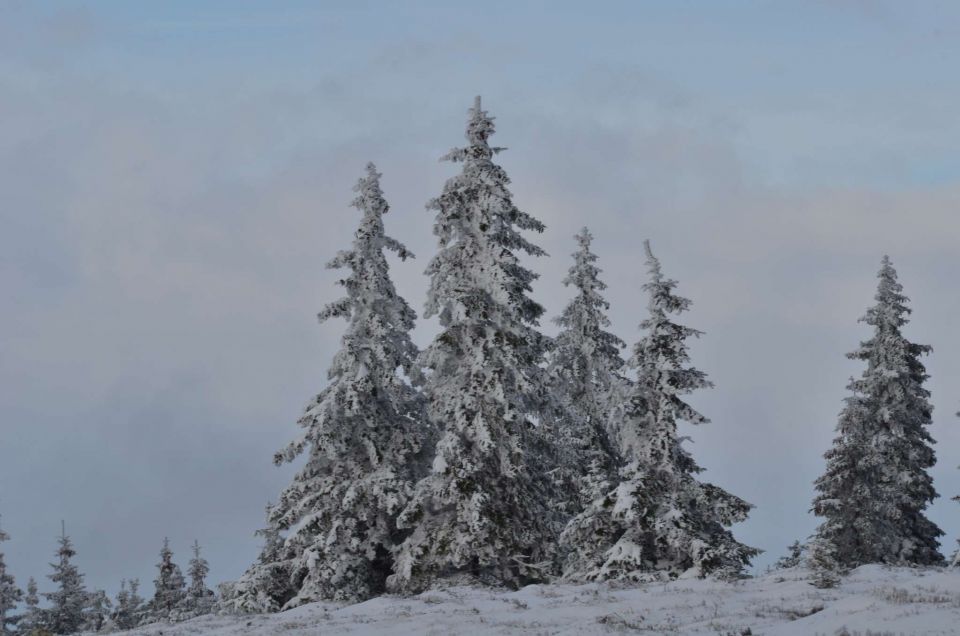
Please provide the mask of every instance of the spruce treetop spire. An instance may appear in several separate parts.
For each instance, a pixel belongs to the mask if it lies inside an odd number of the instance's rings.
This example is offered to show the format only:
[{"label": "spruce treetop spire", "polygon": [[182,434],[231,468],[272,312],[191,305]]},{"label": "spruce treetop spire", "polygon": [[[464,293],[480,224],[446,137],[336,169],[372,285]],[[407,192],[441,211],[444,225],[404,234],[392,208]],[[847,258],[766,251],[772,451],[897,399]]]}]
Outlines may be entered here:
[{"label": "spruce treetop spire", "polygon": [[[681,313],[688,310],[691,304],[689,299],[674,295],[672,291],[677,285],[677,281],[664,278],[659,259],[653,254],[649,240],[644,240],[644,250],[647,257],[646,262],[650,276],[650,281],[641,288],[650,293],[649,308],[653,317],[663,319],[666,313]],[[684,336],[700,336],[703,332],[684,328]]]},{"label": "spruce treetop spire", "polygon": [[588,226],[583,226],[580,231],[575,237],[581,247],[585,250],[589,251],[590,247],[592,243],[593,237],[589,230]]},{"label": "spruce treetop spire", "polygon": [[465,135],[469,145],[465,148],[454,148],[440,159],[458,162],[464,162],[472,160],[490,160],[492,156],[506,149],[502,147],[491,147],[488,143],[489,137],[495,133],[494,117],[490,116],[481,106],[481,97],[476,95],[473,106],[468,110],[468,118]]},{"label": "spruce treetop spire", "polygon": [[658,282],[662,279],[662,272],[659,260],[656,257],[653,253],[649,239],[645,239],[643,243],[644,247],[644,251],[647,258],[647,264],[653,281]]},{"label": "spruce treetop spire", "polygon": [[382,174],[378,172],[374,162],[368,162],[365,167],[366,171],[366,176],[359,179],[353,189],[358,195],[351,201],[351,205],[359,210],[366,216],[381,216],[389,211],[389,206],[384,198],[383,192],[380,185]]},{"label": "spruce treetop spire", "polygon": [[646,385],[651,394],[659,394],[665,401],[663,407],[669,409],[675,417],[693,424],[703,424],[711,421],[678,397],[694,390],[713,386],[703,371],[687,365],[690,361],[687,339],[704,335],[701,331],[672,321],[669,314],[680,314],[691,306],[691,300],[672,293],[678,282],[663,276],[659,260],[653,254],[649,241],[644,241],[650,281],[641,288],[649,293],[648,309],[650,315],[639,325],[648,334],[636,343],[628,364],[637,370],[641,385]]},{"label": "spruce treetop spire", "polygon": [[898,329],[908,322],[907,317],[912,311],[907,305],[909,298],[902,294],[902,286],[899,282],[897,273],[889,257],[885,254],[882,259],[881,268],[877,275],[879,280],[876,294],[873,298],[878,302],[859,320],[875,327]]},{"label": "spruce treetop spire", "polygon": [[[415,256],[399,241],[386,235],[382,218],[390,209],[380,186],[380,175],[372,161],[366,165],[366,176],[360,178],[353,189],[357,194],[350,204],[362,213],[362,219],[355,233],[352,249],[341,251],[325,265],[329,269],[349,269],[351,274],[337,283],[346,289],[346,296],[327,305],[318,315],[321,322],[332,318],[341,317],[359,323],[370,319],[371,315],[380,312],[397,312],[396,323],[408,330],[413,328],[416,315],[396,293],[395,289],[387,274],[388,265],[382,250],[393,251],[402,261]],[[382,297],[386,301],[377,305],[363,300],[369,296]],[[412,365],[406,365],[408,372]]]},{"label": "spruce treetop spire", "polygon": [[470,118],[468,122],[466,133],[466,137],[471,146],[485,146],[490,135],[496,131],[493,124],[494,118],[490,116],[481,108],[481,98],[478,94],[475,98],[473,107],[470,110]]},{"label": "spruce treetop spire", "polygon": [[[554,322],[562,327],[582,329],[586,328],[608,345],[613,345],[617,348],[625,346],[619,338],[601,331],[601,328],[609,326],[609,320],[603,312],[609,308],[609,304],[600,293],[608,287],[599,277],[602,271],[596,264],[598,258],[591,250],[593,237],[588,228],[584,227],[574,237],[580,249],[572,254],[574,261],[563,281],[564,286],[574,286],[577,291],[577,296],[559,317],[554,318]],[[608,349],[604,352],[609,360],[619,359],[617,351]],[[619,364],[611,368],[619,368]]]}]

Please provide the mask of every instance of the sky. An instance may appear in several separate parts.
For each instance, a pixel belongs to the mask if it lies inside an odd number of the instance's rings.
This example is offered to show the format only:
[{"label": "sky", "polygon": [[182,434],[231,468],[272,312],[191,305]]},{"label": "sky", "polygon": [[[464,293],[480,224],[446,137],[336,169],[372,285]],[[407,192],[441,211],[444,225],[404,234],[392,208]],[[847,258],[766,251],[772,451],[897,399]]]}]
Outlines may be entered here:
[{"label": "sky", "polygon": [[[915,310],[906,336],[935,348],[928,360],[939,464],[932,470],[940,497],[929,510],[950,554],[960,532],[960,423],[959,293],[960,87],[952,78],[960,62],[960,5],[931,0],[922,5],[867,0],[690,2],[280,2],[223,0],[152,3],[0,0],[0,506],[8,565],[22,584],[31,575],[49,592],[48,569],[63,519],[89,586],[115,593],[122,578],[140,577],[148,594],[164,536],[184,565],[193,540],[201,542],[214,582],[236,578],[257,555],[264,507],[288,483],[296,466],[273,467],[272,454],[297,435],[296,419],[320,388],[344,325],[316,322],[317,310],[340,293],[325,261],[348,246],[359,215],[348,204],[366,161],[376,161],[391,208],[386,229],[419,257],[391,267],[399,291],[422,313],[427,281],[422,271],[436,247],[426,203],[457,169],[437,159],[462,142],[467,110],[478,93],[497,122],[496,141],[518,205],[548,225],[536,240],[550,255],[529,263],[540,275],[533,294],[555,317],[571,294],[561,285],[580,227],[589,225],[608,288],[613,331],[632,344],[645,311],[643,239],[650,239],[665,271],[695,303],[684,322],[705,332],[691,353],[717,386],[690,399],[713,422],[684,431],[707,479],[756,504],[750,519],[734,528],[738,539],[767,551],[755,563],[762,569],[816,527],[809,507],[849,381],[862,367],[844,356],[870,333],[858,319],[871,304],[881,257],[890,254]],[[437,325],[421,319],[414,339],[425,346]]]}]

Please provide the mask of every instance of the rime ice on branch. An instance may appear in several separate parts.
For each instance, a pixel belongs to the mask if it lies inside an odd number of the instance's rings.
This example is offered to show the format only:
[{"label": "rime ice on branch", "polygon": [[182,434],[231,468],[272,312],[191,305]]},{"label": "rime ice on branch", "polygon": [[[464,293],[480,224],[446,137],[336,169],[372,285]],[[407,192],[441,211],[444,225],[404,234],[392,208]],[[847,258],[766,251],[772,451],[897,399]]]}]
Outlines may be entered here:
[{"label": "rime ice on branch", "polygon": [[430,280],[426,314],[439,316],[441,331],[420,357],[430,372],[424,387],[430,420],[442,431],[431,473],[418,484],[413,498],[400,517],[400,525],[412,532],[399,551],[390,588],[407,592],[422,589],[438,578],[455,578],[511,585],[544,578],[543,563],[551,543],[545,488],[534,449],[540,446],[535,422],[541,414],[547,393],[541,365],[549,342],[535,327],[544,309],[529,297],[535,274],[520,263],[520,254],[539,256],[545,252],[522,236],[522,231],[542,232],[544,224],[513,205],[507,173],[492,160],[501,149],[489,145],[495,122],[481,107],[479,96],[469,114],[465,147],[452,150],[444,159],[461,164],[461,172],[447,181],[440,196],[427,205],[436,212],[434,231],[440,247],[427,269]]}]

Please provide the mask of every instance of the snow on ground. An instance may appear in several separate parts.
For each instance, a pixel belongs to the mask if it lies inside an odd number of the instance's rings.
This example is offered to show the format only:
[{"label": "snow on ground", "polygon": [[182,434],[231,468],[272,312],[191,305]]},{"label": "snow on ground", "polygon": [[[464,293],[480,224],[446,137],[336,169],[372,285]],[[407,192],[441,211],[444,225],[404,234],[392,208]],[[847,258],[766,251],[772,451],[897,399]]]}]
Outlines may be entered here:
[{"label": "snow on ground", "polygon": [[784,570],[735,583],[700,580],[685,580],[620,589],[609,585],[532,585],[515,592],[482,588],[456,587],[424,593],[412,598],[387,596],[348,606],[320,602],[275,615],[203,617],[175,625],[153,625],[129,632],[141,636],[164,636],[256,634],[447,635],[525,634],[556,635],[629,633],[799,636],[838,635],[960,634],[960,570],[914,569],[865,566],[853,571],[836,589],[818,590],[803,580],[807,573],[799,569]]}]

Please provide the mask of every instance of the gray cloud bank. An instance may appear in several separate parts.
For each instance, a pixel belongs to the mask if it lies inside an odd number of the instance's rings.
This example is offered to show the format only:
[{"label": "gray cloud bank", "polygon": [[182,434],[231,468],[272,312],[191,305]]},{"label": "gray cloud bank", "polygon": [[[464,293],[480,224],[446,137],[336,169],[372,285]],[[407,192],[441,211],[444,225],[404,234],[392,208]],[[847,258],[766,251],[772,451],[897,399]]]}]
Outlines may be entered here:
[{"label": "gray cloud bank", "polygon": [[[90,584],[114,591],[121,576],[150,581],[162,537],[169,536],[181,561],[194,537],[205,547],[216,581],[237,576],[255,555],[263,506],[291,476],[270,464],[272,453],[292,438],[301,407],[321,386],[342,325],[316,325],[315,312],[336,293],[325,260],[348,243],[356,218],[346,203],[367,159],[377,162],[392,209],[387,229],[420,257],[392,269],[400,291],[419,309],[427,286],[422,271],[435,246],[424,205],[454,170],[436,159],[461,140],[465,111],[477,91],[496,116],[517,203],[549,225],[539,241],[552,256],[533,263],[542,276],[534,291],[554,316],[567,299],[561,283],[578,228],[587,223],[595,234],[617,334],[633,342],[644,310],[641,240],[650,237],[666,271],[696,303],[686,322],[707,332],[693,354],[718,387],[693,399],[714,422],[689,433],[707,477],[758,505],[738,536],[771,552],[760,565],[815,527],[807,509],[849,377],[860,369],[842,356],[868,334],[856,321],[871,301],[881,254],[890,253],[916,310],[908,335],[936,348],[929,360],[940,462],[934,472],[941,495],[931,514],[947,531],[946,551],[960,534],[960,508],[948,498],[960,492],[960,437],[953,414],[960,401],[960,337],[956,331],[960,179],[946,149],[956,147],[960,121],[937,105],[949,95],[912,66],[956,63],[957,47],[918,37],[924,25],[891,26],[850,11],[839,18],[874,53],[824,68],[801,57],[802,44],[834,51],[843,39],[787,43],[783,49],[721,31],[705,42],[694,37],[711,28],[696,23],[685,50],[670,49],[663,31],[684,32],[684,22],[643,24],[636,46],[600,45],[617,16],[584,18],[580,41],[566,54],[564,35],[578,23],[571,8],[543,18],[554,32],[521,38],[522,28],[492,29],[495,16],[440,15],[449,29],[437,37],[410,27],[383,38],[385,17],[354,45],[343,34],[364,34],[370,12],[335,11],[266,23],[262,34],[255,15],[219,29],[204,15],[187,25],[177,16],[107,16],[76,8],[44,13],[15,2],[0,8],[0,280],[5,305],[0,317],[0,514],[14,540],[3,547],[18,578],[46,576],[60,519],[66,519]],[[752,53],[771,52],[765,65],[737,65]],[[871,70],[889,59],[890,79],[881,82]],[[415,336],[424,345],[433,325],[422,321]],[[903,88],[916,89],[909,105],[901,100]],[[526,10],[516,20],[536,24]]]}]

